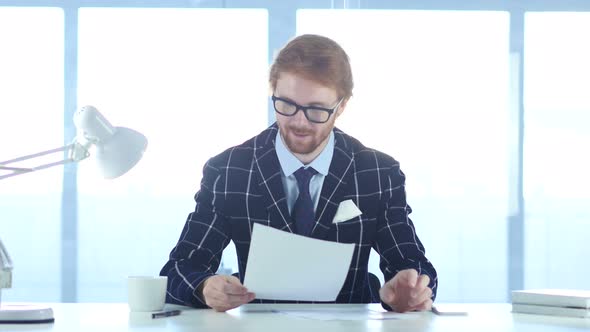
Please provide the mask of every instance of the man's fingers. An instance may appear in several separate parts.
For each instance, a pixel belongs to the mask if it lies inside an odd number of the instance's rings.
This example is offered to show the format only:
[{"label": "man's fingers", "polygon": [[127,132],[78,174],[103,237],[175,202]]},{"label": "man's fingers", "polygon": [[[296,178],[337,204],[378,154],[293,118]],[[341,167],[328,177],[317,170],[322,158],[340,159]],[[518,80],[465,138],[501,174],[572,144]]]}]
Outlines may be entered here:
[{"label": "man's fingers", "polygon": [[417,297],[417,296],[427,288],[430,281],[429,277],[426,275],[420,275],[413,290],[411,291],[410,296],[413,298]]},{"label": "man's fingers", "polygon": [[211,288],[219,292],[229,294],[243,294],[247,293],[247,288],[243,286],[237,278],[232,276],[223,276],[214,276],[215,280],[211,284]]},{"label": "man's fingers", "polygon": [[203,290],[206,304],[217,311],[226,311],[234,308],[251,301],[255,298],[255,295],[247,290],[240,282],[238,278],[231,276],[226,276],[218,275],[209,278],[207,283]]},{"label": "man's fingers", "polygon": [[236,305],[240,305],[251,301],[254,297],[253,293],[248,292],[247,288],[242,285],[239,279],[233,276],[223,276],[223,282],[221,283],[219,291],[215,297],[230,306]]},{"label": "man's fingers", "polygon": [[247,293],[248,292],[247,288],[240,284],[226,283],[220,288],[223,293],[235,295],[242,295]]},{"label": "man's fingers", "polygon": [[413,296],[412,296],[408,302],[408,305],[412,307],[416,306],[424,302],[432,297],[432,290],[427,287],[417,293]]},{"label": "man's fingers", "polygon": [[427,311],[431,310],[433,303],[432,299],[429,298],[417,306],[413,308],[413,310],[418,311]]},{"label": "man's fingers", "polygon": [[395,293],[393,287],[390,285],[388,285],[389,282],[382,287],[381,287],[379,291],[380,299],[387,304],[390,305],[395,301]]},{"label": "man's fingers", "polygon": [[[386,282],[380,290],[379,293],[381,300],[391,306],[397,301],[407,302],[408,293],[409,289],[413,288],[417,285],[418,279],[418,272],[413,269],[407,269],[398,272],[393,278]],[[402,292],[401,297],[396,293],[400,291]]]},{"label": "man's fingers", "polygon": [[232,295],[218,292],[213,294],[208,298],[207,305],[219,311],[226,311],[237,307],[248,302],[252,301],[255,297],[253,293],[247,293],[243,295]]},{"label": "man's fingers", "polygon": [[226,281],[231,284],[240,285],[242,285],[239,279],[236,277],[232,275],[233,276],[225,276]]},{"label": "man's fingers", "polygon": [[220,292],[211,292],[208,297],[211,301],[215,301],[229,304],[240,303],[245,303],[249,302],[254,299],[254,294],[249,292],[244,294],[234,295],[236,294],[231,294]]},{"label": "man's fingers", "polygon": [[422,289],[422,288],[426,288],[429,284],[430,283],[430,279],[428,275],[423,274],[419,276],[417,282],[416,287]]},{"label": "man's fingers", "polygon": [[408,269],[397,272],[400,276],[401,280],[405,281],[407,285],[411,287],[415,287],[417,283],[418,279],[418,272],[414,269]]},{"label": "man's fingers", "polygon": [[411,287],[415,287],[418,279],[418,274],[416,270],[412,269],[407,269],[398,272],[395,276],[386,282],[383,287],[388,287],[394,289],[401,283],[407,285]]},{"label": "man's fingers", "polygon": [[419,275],[416,285],[410,294],[410,299],[407,304],[413,307],[420,305],[432,297],[432,290],[428,286],[430,279],[428,275]]}]

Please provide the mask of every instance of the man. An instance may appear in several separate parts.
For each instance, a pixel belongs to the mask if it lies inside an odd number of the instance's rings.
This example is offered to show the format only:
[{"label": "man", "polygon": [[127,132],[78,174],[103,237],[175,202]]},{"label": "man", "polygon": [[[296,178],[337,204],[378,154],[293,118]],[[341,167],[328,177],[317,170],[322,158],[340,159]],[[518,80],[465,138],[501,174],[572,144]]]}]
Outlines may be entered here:
[{"label": "man", "polygon": [[[243,279],[247,263],[252,227],[256,223],[314,238],[356,244],[348,274],[336,303],[365,303],[382,301],[384,308],[400,312],[430,309],[436,293],[437,277],[435,269],[425,256],[423,247],[408,216],[412,209],[406,204],[405,179],[397,161],[382,153],[365,147],[358,141],[335,128],[335,121],[343,113],[352,94],[353,82],[348,56],[340,46],[330,39],[315,35],[302,35],[291,40],[280,52],[271,67],[269,79],[277,122],[256,136],[210,159],[204,167],[201,189],[195,196],[196,208],[189,216],[179,239],[160,275],[168,276],[167,302],[225,311],[255,300],[255,294],[247,290],[235,276],[214,275],[220,263],[222,252],[231,239],[235,243],[239,265],[239,272]],[[376,295],[369,286],[368,261],[372,247],[381,257],[380,266],[387,281]],[[340,223],[332,223],[339,204],[350,199],[361,210],[361,215]]]}]

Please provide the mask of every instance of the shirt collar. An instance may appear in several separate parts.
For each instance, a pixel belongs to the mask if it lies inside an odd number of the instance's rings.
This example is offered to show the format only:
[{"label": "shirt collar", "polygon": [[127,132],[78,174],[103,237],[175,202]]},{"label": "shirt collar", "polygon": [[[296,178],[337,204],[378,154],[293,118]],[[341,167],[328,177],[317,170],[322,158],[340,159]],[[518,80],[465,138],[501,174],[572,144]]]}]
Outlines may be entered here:
[{"label": "shirt collar", "polygon": [[312,166],[320,175],[327,176],[329,171],[329,167],[333,156],[334,148],[334,134],[331,130],[327,144],[322,151],[309,165],[305,165],[292,154],[285,145],[278,130],[275,140],[275,147],[280,164],[284,174],[288,177],[303,166]]}]

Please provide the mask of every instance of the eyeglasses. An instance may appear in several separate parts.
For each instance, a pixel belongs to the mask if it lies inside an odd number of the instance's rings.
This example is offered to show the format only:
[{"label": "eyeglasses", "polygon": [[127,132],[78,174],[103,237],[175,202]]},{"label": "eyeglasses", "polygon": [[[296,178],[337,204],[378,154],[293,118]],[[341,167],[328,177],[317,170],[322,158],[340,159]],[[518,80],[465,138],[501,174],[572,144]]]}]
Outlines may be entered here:
[{"label": "eyeglasses", "polygon": [[303,106],[288,100],[273,95],[272,98],[274,108],[276,112],[282,115],[287,116],[294,116],[299,110],[303,111],[308,121],[315,123],[323,123],[327,122],[332,114],[339,106],[342,102],[344,98],[340,99],[336,105],[332,108],[327,108],[316,106]]}]

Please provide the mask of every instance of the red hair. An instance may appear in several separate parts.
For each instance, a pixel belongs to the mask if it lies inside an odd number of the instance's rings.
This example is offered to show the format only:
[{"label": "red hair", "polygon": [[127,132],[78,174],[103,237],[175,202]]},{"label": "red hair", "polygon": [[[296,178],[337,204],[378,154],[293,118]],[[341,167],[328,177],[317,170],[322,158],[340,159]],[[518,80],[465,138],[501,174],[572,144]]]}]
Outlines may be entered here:
[{"label": "red hair", "polygon": [[338,43],[326,37],[311,34],[299,35],[293,39],[282,48],[276,57],[270,69],[269,81],[271,89],[274,91],[281,73],[291,73],[319,83],[328,87],[333,88],[337,91],[339,98],[349,99],[352,95],[353,83],[352,73],[348,55],[346,53]]}]

